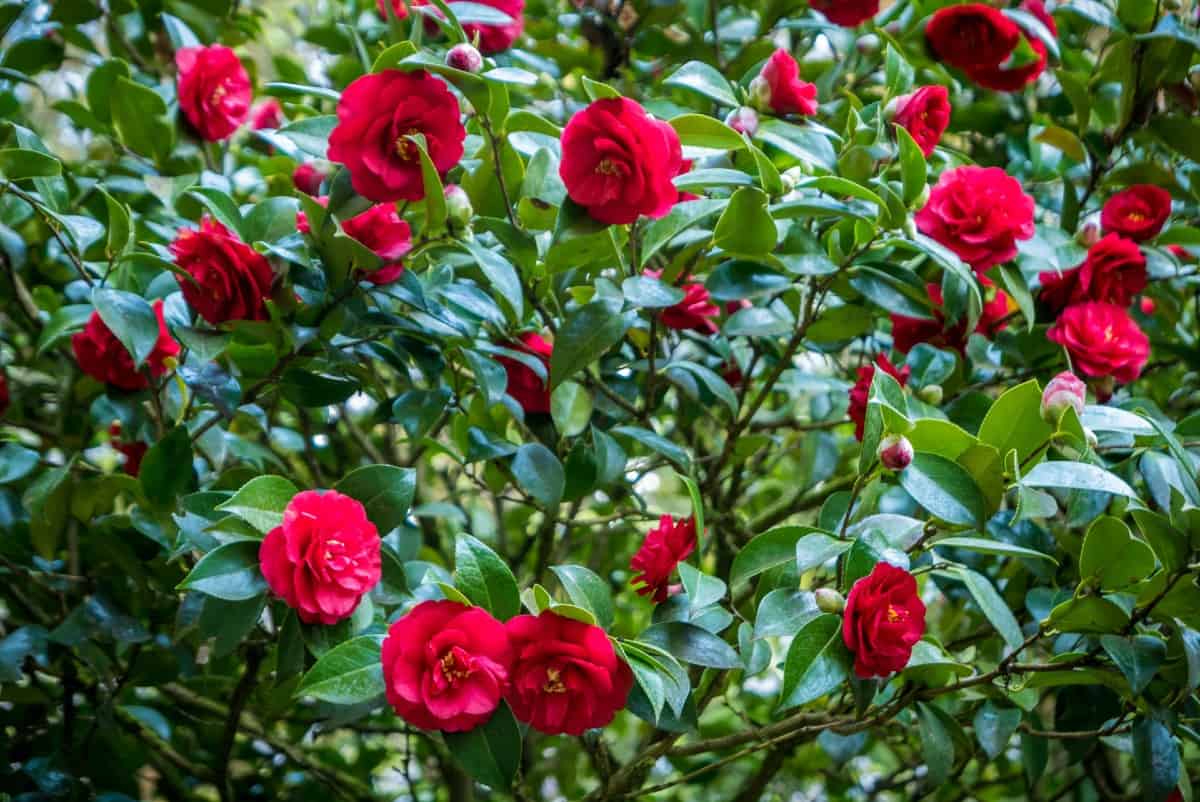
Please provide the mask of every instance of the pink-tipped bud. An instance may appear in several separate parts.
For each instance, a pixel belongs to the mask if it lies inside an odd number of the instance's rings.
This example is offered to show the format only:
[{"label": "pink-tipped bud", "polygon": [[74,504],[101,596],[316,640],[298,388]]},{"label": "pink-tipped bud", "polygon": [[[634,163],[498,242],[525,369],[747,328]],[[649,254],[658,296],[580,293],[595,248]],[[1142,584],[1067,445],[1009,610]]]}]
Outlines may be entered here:
[{"label": "pink-tipped bud", "polygon": [[1094,222],[1089,222],[1082,227],[1079,232],[1076,240],[1082,245],[1089,248],[1100,240],[1101,236],[1101,232],[1099,226]]},{"label": "pink-tipped bud", "polygon": [[726,118],[725,123],[740,133],[744,133],[753,137],[757,131],[759,123],[759,118],[757,112],[752,108],[748,106],[741,106],[731,112]]},{"label": "pink-tipped bud", "polygon": [[828,587],[822,587],[814,590],[814,596],[816,605],[821,612],[836,614],[842,612],[846,605],[845,598],[835,589]]},{"label": "pink-tipped bud", "polygon": [[1086,398],[1086,384],[1071,372],[1064,371],[1053,378],[1044,389],[1041,405],[1041,413],[1044,420],[1056,426],[1068,407],[1073,408],[1078,416],[1083,414]]},{"label": "pink-tipped bud", "polygon": [[305,162],[296,167],[292,176],[294,186],[300,191],[314,197],[318,195],[325,175],[310,162]]},{"label": "pink-tipped bud", "polygon": [[477,73],[482,69],[483,61],[481,54],[474,46],[466,43],[459,43],[449,50],[446,57],[446,65],[458,70],[471,73]]},{"label": "pink-tipped bud", "polygon": [[889,470],[900,471],[908,467],[913,460],[914,452],[911,442],[902,435],[892,434],[884,437],[879,443],[878,456],[883,466]]},{"label": "pink-tipped bud", "polygon": [[473,213],[473,208],[468,195],[460,186],[453,184],[445,185],[444,191],[447,207],[448,217],[453,223],[464,226],[470,223]]}]

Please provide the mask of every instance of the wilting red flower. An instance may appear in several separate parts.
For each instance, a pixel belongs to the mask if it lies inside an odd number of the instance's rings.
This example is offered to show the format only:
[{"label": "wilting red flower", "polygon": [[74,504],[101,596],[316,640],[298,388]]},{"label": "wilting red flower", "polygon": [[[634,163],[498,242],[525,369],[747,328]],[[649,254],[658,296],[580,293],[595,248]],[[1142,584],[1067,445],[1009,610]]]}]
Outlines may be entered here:
[{"label": "wilting red flower", "polygon": [[176,276],[186,301],[205,320],[213,325],[232,320],[264,320],[268,317],[265,301],[270,295],[274,274],[266,258],[232,233],[221,223],[206,217],[201,222],[199,230],[181,229],[170,248],[177,266],[192,278]]},{"label": "wilting red flower", "polygon": [[641,546],[630,562],[631,570],[637,572],[630,581],[638,594],[652,597],[655,603],[663,603],[668,597],[671,576],[680,562],[684,561],[695,550],[697,543],[696,525],[694,517],[683,519],[674,519],[669,515],[662,515],[657,527],[648,532]]},{"label": "wilting red flower", "polygon": [[879,0],[810,0],[810,7],[821,12],[829,21],[844,27],[854,27],[872,18],[879,10],[880,4]]},{"label": "wilting red flower", "polygon": [[998,264],[1011,260],[1017,253],[1016,241],[1030,239],[1034,233],[1034,200],[1023,191],[1019,182],[997,167],[964,166],[945,171],[931,192],[928,202],[914,216],[920,231],[948,248],[980,273]]},{"label": "wilting red flower", "polygon": [[292,177],[294,186],[300,191],[311,196],[317,196],[325,176],[316,166],[309,162],[305,162],[298,165],[293,172]]},{"label": "wilting red flower", "polygon": [[855,674],[860,678],[883,677],[905,668],[911,656],[912,649],[924,633],[926,608],[919,596],[915,578],[908,571],[880,561],[868,576],[856,581],[847,598],[842,631],[844,643],[854,655]]},{"label": "wilting red flower", "polygon": [[560,175],[572,200],[586,209],[593,219],[610,224],[632,223],[641,215],[659,219],[668,212],[680,195],[671,181],[680,171],[682,160],[679,137],[669,124],[651,118],[639,104],[627,98],[604,98],[593,102],[572,116],[563,130]]},{"label": "wilting red flower", "polygon": [[[896,350],[905,354],[919,343],[927,343],[939,348],[950,348],[963,352],[969,339],[965,319],[947,328],[945,317],[940,308],[944,305],[941,287],[935,283],[928,283],[926,287],[929,298],[934,305],[933,319],[916,318],[893,314],[891,318],[893,343]],[[992,299],[984,304],[975,332],[989,338],[1005,328],[1007,324],[1005,320],[1015,306],[1005,291],[996,289],[992,295]],[[986,291],[992,287],[992,283],[985,278],[980,280]]]},{"label": "wilting red flower", "polygon": [[[1047,46],[1038,38],[1027,34],[1023,34],[1036,56],[1035,60],[1018,67],[1004,67],[1000,65],[984,66],[967,69],[968,76],[978,84],[994,91],[1015,92],[1035,80],[1045,70],[1048,60]],[[1052,35],[1057,36],[1057,28],[1052,16],[1047,12],[1041,0],[1025,0],[1020,7],[1040,21]]]},{"label": "wilting red flower", "polygon": [[333,624],[351,615],[363,596],[377,584],[381,576],[381,541],[375,526],[367,517],[363,505],[355,499],[332,490],[323,491],[301,491],[290,500],[284,511],[282,524],[269,532],[262,543],[259,552],[261,570],[271,590],[295,610],[304,623]]},{"label": "wilting red flower", "polygon": [[521,615],[509,620],[506,625],[514,656],[510,687],[506,697],[516,718],[547,734],[581,735],[586,730],[607,725],[624,705],[633,684],[633,673],[619,657],[603,629],[545,610],[539,616]]},{"label": "wilting red flower", "polygon": [[[546,381],[527,365],[515,359],[504,356],[496,356],[497,361],[504,367],[507,378],[507,393],[518,402],[526,414],[548,414],[550,410],[550,392]],[[541,362],[548,374],[550,357],[553,349],[552,345],[536,333],[531,332],[522,336],[519,342],[505,345],[512,350],[527,353],[533,358]]]},{"label": "wilting red flower", "polygon": [[1087,302],[1067,307],[1047,333],[1048,339],[1065,347],[1076,370],[1090,377],[1114,377],[1118,382],[1127,383],[1134,381],[1147,361],[1150,351],[1149,340],[1123,307],[1111,303]]},{"label": "wilting red flower", "polygon": [[466,132],[461,120],[458,101],[442,81],[423,71],[406,72],[392,69],[363,76],[352,82],[343,92],[337,108],[338,123],[330,135],[328,154],[330,160],[344,164],[349,170],[354,191],[373,201],[422,200],[424,193],[419,147],[408,136],[424,135],[426,149],[436,169],[443,175],[461,160]]},{"label": "wilting red flower", "polygon": [[[72,337],[72,344],[75,357],[80,368],[98,381],[125,390],[133,391],[148,388],[150,382],[144,371],[135,367],[133,357],[102,319],[99,313],[94,311],[83,330]],[[144,365],[154,377],[163,376],[168,370],[165,359],[180,354],[180,345],[171,337],[163,315],[163,302],[159,300],[151,304],[158,322],[159,336]]]},{"label": "wilting red flower", "polygon": [[1057,313],[1069,305],[1089,301],[1097,301],[1126,306],[1132,303],[1134,297],[1144,289],[1147,283],[1146,260],[1137,244],[1116,234],[1109,234],[1090,248],[1084,262],[1078,267],[1059,273],[1049,271],[1038,274],[1042,287],[1039,298],[1052,312]]},{"label": "wilting red flower", "polygon": [[229,48],[219,45],[182,48],[174,54],[178,71],[177,91],[180,107],[190,124],[204,140],[217,141],[227,138],[245,121],[250,107],[252,92],[249,76],[235,53]]},{"label": "wilting red flower", "polygon": [[1086,384],[1070,371],[1063,371],[1056,375],[1046,386],[1043,392],[1041,404],[1041,414],[1044,420],[1056,426],[1068,407],[1074,409],[1077,415],[1082,415],[1086,402]]},{"label": "wilting red flower", "polygon": [[1113,195],[1105,204],[1101,213],[1101,223],[1105,233],[1115,233],[1138,242],[1149,240],[1161,231],[1171,211],[1171,196],[1167,191],[1154,185],[1142,184],[1132,186]]},{"label": "wilting red flower", "polygon": [[279,128],[283,122],[283,111],[280,102],[274,98],[269,98],[251,109],[250,116],[250,125],[253,130],[272,129]]},{"label": "wilting red flower", "polygon": [[377,285],[383,285],[395,281],[405,269],[400,259],[409,252],[412,246],[411,229],[408,223],[400,217],[394,204],[377,204],[342,223],[344,233],[367,247],[383,260],[384,264],[377,270],[361,274],[364,279]]},{"label": "wilting red flower", "polygon": [[857,440],[862,441],[871,385],[877,367],[897,380],[901,386],[905,386],[912,370],[906,365],[901,369],[897,369],[883,354],[878,354],[873,364],[859,367],[857,371],[857,382],[849,393],[849,402],[848,415],[855,424],[855,436]]},{"label": "wilting red flower", "polygon": [[980,3],[968,3],[945,7],[934,13],[925,30],[926,39],[934,53],[941,61],[968,72],[974,69],[994,68],[1006,60],[1019,43],[1022,34],[1018,25],[997,9]]},{"label": "wilting red flower", "polygon": [[[407,18],[409,12],[404,0],[390,0],[390,5],[395,17],[399,20]],[[381,17],[387,20],[388,16],[387,10],[388,0],[376,0],[377,9]],[[418,0],[412,5],[424,5],[423,0]]]},{"label": "wilting red flower", "polygon": [[453,732],[470,730],[486,721],[491,716],[507,689],[512,655],[505,626],[483,609],[445,600],[421,602],[391,625],[382,646],[382,662],[387,699],[398,715],[410,724],[421,729]]},{"label": "wilting red flower", "polygon": [[779,114],[814,115],[818,110],[816,86],[800,78],[798,62],[786,49],[778,48],[763,66],[758,76],[751,83],[750,92],[762,110],[769,110]]},{"label": "wilting red flower", "polygon": [[892,121],[907,130],[919,147],[926,158],[930,157],[949,124],[952,111],[947,89],[941,85],[923,86],[912,93],[898,98],[895,115]]}]

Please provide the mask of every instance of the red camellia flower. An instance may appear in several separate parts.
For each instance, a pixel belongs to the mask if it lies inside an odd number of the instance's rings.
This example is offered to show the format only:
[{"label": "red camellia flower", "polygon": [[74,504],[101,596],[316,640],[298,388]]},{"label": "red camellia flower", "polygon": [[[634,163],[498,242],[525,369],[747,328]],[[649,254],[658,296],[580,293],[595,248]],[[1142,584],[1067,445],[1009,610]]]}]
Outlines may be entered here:
[{"label": "red camellia flower", "polygon": [[[996,91],[1015,92],[1035,80],[1045,70],[1048,60],[1048,52],[1045,44],[1035,36],[1024,34],[1025,39],[1037,57],[1034,61],[1015,67],[1005,67],[998,64],[990,66],[980,66],[966,69],[968,76],[983,87]],[[1041,0],[1025,0],[1020,8],[1040,21],[1052,35],[1057,36],[1057,28],[1052,16],[1047,12]]]},{"label": "red camellia flower", "polygon": [[259,552],[261,570],[271,590],[296,611],[304,623],[333,624],[351,615],[363,596],[377,584],[381,576],[380,536],[359,501],[335,491],[304,491],[295,495],[285,508],[281,525],[271,530],[262,542]]},{"label": "red camellia flower", "polygon": [[[933,319],[916,318],[893,314],[891,318],[894,348],[904,354],[920,343],[927,343],[939,348],[951,348],[963,353],[969,338],[965,320],[961,320],[951,327],[947,327],[945,317],[940,308],[944,305],[941,286],[930,282],[926,287],[929,298],[934,305]],[[995,290],[990,301],[984,304],[975,332],[990,338],[1007,326],[1006,319],[1015,306],[1010,297],[1003,291]],[[981,279],[985,292],[994,285],[988,279]]]},{"label": "red camellia flower", "polygon": [[398,715],[410,724],[421,729],[454,732],[470,730],[486,721],[497,707],[507,688],[512,658],[512,652],[505,626],[480,607],[471,607],[452,601],[423,601],[392,624],[382,646],[382,662],[387,699]]},{"label": "red camellia flower", "polygon": [[997,167],[964,166],[945,171],[932,189],[928,202],[914,217],[920,231],[951,250],[980,273],[998,264],[1011,260],[1017,253],[1016,241],[1030,239],[1034,233],[1034,200],[1023,191],[1019,182]]},{"label": "red camellia flower", "polygon": [[563,156],[560,165],[560,175],[572,200],[584,207],[595,220],[610,224],[633,223],[641,214],[655,219],[664,216],[680,197],[671,180],[681,171],[682,159],[679,137],[671,126],[650,117],[637,102],[624,97],[595,100],[568,121],[561,138]]},{"label": "red camellia flower", "polygon": [[882,353],[876,357],[874,364],[862,366],[857,369],[857,382],[849,393],[849,402],[848,415],[855,424],[855,435],[857,440],[862,441],[871,384],[877,367],[883,370],[897,380],[901,386],[905,386],[912,371],[907,365],[898,370]]},{"label": "red camellia flower", "polygon": [[538,616],[522,615],[509,620],[506,625],[514,656],[511,683],[506,698],[516,718],[547,734],[581,735],[585,730],[606,726],[624,705],[633,684],[633,673],[619,657],[603,629],[545,610]]},{"label": "red camellia flower", "polygon": [[1058,313],[1069,305],[1089,301],[1098,301],[1128,306],[1147,284],[1146,260],[1137,244],[1114,234],[1109,234],[1090,248],[1084,261],[1080,266],[1061,273],[1050,271],[1039,273],[1042,288],[1038,298],[1053,312]]},{"label": "red camellia flower", "polygon": [[178,72],[177,91],[180,107],[188,121],[202,138],[209,141],[217,141],[227,138],[245,121],[250,108],[252,93],[249,76],[235,53],[227,47],[214,46],[181,48],[176,52],[175,61]]},{"label": "red camellia flower", "polygon": [[[73,351],[80,369],[100,382],[125,390],[134,391],[149,388],[150,382],[144,370],[135,367],[133,357],[102,319],[98,312],[93,312],[83,330],[72,337]],[[154,347],[143,365],[155,378],[167,373],[166,358],[179,355],[180,345],[171,337],[163,315],[163,302],[159,300],[152,304],[158,323],[159,335]]]},{"label": "red camellia flower", "polygon": [[[685,293],[684,299],[672,306],[662,309],[657,316],[665,327],[677,330],[690,330],[708,334],[715,333],[718,329],[714,319],[720,314],[720,307],[713,302],[709,292],[703,284],[685,281],[680,287]],[[657,279],[661,275],[661,271],[645,270],[643,274]]]},{"label": "red camellia flower", "polygon": [[503,25],[489,25],[477,23],[463,23],[463,29],[469,41],[475,41],[478,35],[478,49],[486,54],[493,54],[509,49],[523,31],[523,20],[524,0],[479,0],[484,5],[489,6],[509,16],[514,21]]},{"label": "red camellia flower", "polygon": [[855,657],[854,668],[858,678],[882,677],[904,669],[910,659],[913,646],[920,640],[925,630],[925,606],[919,597],[915,578],[908,571],[880,561],[868,576],[857,581],[848,594],[843,622],[843,641]]},{"label": "red camellia flower", "polygon": [[934,13],[925,30],[926,39],[934,53],[941,61],[968,72],[974,69],[996,67],[1007,59],[1018,44],[1022,35],[1019,26],[997,9],[980,3],[968,3],[945,7]]},{"label": "red camellia flower", "polygon": [[325,176],[316,166],[309,162],[305,162],[298,165],[293,172],[292,177],[294,186],[300,191],[311,196],[317,196]]},{"label": "red camellia flower", "polygon": [[1177,259],[1185,264],[1197,261],[1190,251],[1179,245],[1172,244],[1167,246],[1167,250]]},{"label": "red camellia flower", "polygon": [[1048,339],[1066,348],[1077,371],[1091,377],[1114,377],[1119,383],[1134,382],[1147,360],[1150,352],[1149,340],[1121,305],[1099,302],[1087,302],[1067,307],[1047,333]]},{"label": "red camellia flower", "polygon": [[345,234],[363,244],[383,260],[384,264],[377,270],[361,274],[364,279],[377,285],[387,284],[399,278],[404,268],[400,259],[410,251],[412,246],[411,229],[408,223],[400,217],[394,204],[378,204],[348,220],[344,221],[342,225]]},{"label": "red camellia flower", "polygon": [[952,110],[946,87],[940,85],[924,86],[913,93],[899,97],[893,122],[907,130],[920,148],[926,158],[930,157],[949,124]]},{"label": "red camellia flower", "polygon": [[[390,0],[391,9],[397,19],[401,20],[407,18],[409,12],[404,0]],[[389,0],[376,0],[377,9],[381,17],[387,20],[388,16],[387,6],[389,5]],[[413,5],[424,5],[424,2],[414,2]]]},{"label": "red camellia flower", "polygon": [[769,110],[779,114],[814,115],[818,110],[816,86],[800,78],[798,62],[786,49],[778,48],[763,66],[759,75],[752,82],[750,90],[762,110]]},{"label": "red camellia flower", "polygon": [[1115,233],[1137,242],[1142,242],[1151,239],[1161,231],[1171,211],[1171,195],[1165,190],[1154,185],[1142,184],[1132,186],[1113,195],[1105,204],[1101,213],[1101,223],[1105,233]]},{"label": "red camellia flower", "polygon": [[669,579],[679,563],[685,560],[695,550],[697,543],[695,518],[674,519],[669,515],[662,515],[658,526],[648,532],[641,546],[630,562],[631,569],[637,572],[631,581],[639,595],[652,596],[655,603],[662,603],[669,597]]},{"label": "red camellia flower", "polygon": [[148,444],[139,441],[131,442],[114,441],[111,444],[113,448],[124,456],[125,460],[122,466],[123,471],[130,476],[135,477],[139,476],[142,461],[149,448]]},{"label": "red camellia flower", "polygon": [[213,325],[232,320],[265,320],[268,316],[265,303],[271,292],[274,275],[271,267],[264,256],[239,239],[222,224],[206,217],[201,222],[199,230],[181,229],[170,248],[177,266],[192,278],[176,277],[186,301],[205,320]]},{"label": "red camellia flower", "polygon": [[[548,414],[550,410],[550,392],[546,381],[527,365],[515,359],[504,356],[496,356],[497,361],[504,367],[507,378],[507,393],[518,402],[526,414]],[[548,375],[550,358],[553,349],[552,345],[535,332],[523,335],[518,343],[509,343],[505,346],[512,350],[528,353],[543,364]]]},{"label": "red camellia flower", "polygon": [[872,18],[879,10],[880,4],[879,0],[810,0],[810,7],[821,12],[829,21],[844,27],[854,27]]},{"label": "red camellia flower", "polygon": [[328,159],[347,166],[355,191],[372,201],[421,200],[424,196],[419,147],[409,137],[418,134],[424,135],[427,152],[437,170],[443,175],[460,161],[466,134],[457,100],[442,81],[423,71],[406,72],[392,69],[363,76],[352,82],[343,92],[337,108],[338,123],[329,138]]},{"label": "red camellia flower", "polygon": [[274,98],[269,98],[252,109],[250,115],[250,125],[253,130],[275,129],[281,126],[283,122],[283,111],[280,102]]}]

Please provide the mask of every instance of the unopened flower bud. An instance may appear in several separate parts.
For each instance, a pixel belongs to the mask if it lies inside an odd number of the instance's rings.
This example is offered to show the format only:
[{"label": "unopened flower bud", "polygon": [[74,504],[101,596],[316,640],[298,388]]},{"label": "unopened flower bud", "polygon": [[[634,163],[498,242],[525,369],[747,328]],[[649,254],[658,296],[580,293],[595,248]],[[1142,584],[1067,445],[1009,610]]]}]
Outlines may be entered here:
[{"label": "unopened flower bud", "polygon": [[450,184],[445,187],[445,195],[448,217],[453,223],[464,226],[470,223],[473,214],[473,207],[467,194],[459,185]]},{"label": "unopened flower bud", "polygon": [[1139,308],[1142,313],[1149,316],[1154,314],[1156,310],[1156,303],[1154,299],[1148,296],[1142,296],[1139,300]]},{"label": "unopened flower bud", "polygon": [[944,396],[944,390],[940,384],[931,384],[923,387],[917,392],[917,397],[925,403],[935,406],[940,405]]},{"label": "unopened flower bud", "polygon": [[814,596],[816,605],[821,612],[836,614],[844,610],[846,603],[844,597],[835,589],[828,587],[821,587],[814,591]]},{"label": "unopened flower bud", "polygon": [[754,78],[748,86],[749,100],[750,105],[759,111],[766,112],[771,110],[771,88],[766,78],[761,75]]},{"label": "unopened flower bud", "polygon": [[1093,222],[1089,222],[1082,227],[1079,232],[1076,240],[1082,245],[1089,248],[1100,240],[1101,234],[1099,226]]},{"label": "unopened flower bud", "polygon": [[1044,389],[1041,405],[1041,413],[1044,421],[1056,426],[1068,407],[1073,408],[1078,416],[1083,414],[1086,397],[1086,387],[1083,381],[1070,372],[1064,371],[1053,378]]},{"label": "unopened flower bud", "polygon": [[311,196],[317,196],[325,176],[312,162],[305,162],[296,167],[292,176],[294,186],[300,191]]},{"label": "unopened flower bud", "polygon": [[874,34],[865,34],[857,39],[856,44],[856,48],[860,54],[867,55],[871,55],[877,53],[880,48],[880,40],[878,36]]},{"label": "unopened flower bud", "polygon": [[1098,437],[1092,429],[1088,427],[1084,427],[1084,432],[1089,448],[1094,449],[1099,445]]},{"label": "unopened flower bud", "polygon": [[914,452],[911,442],[902,435],[891,434],[885,437],[880,441],[878,452],[879,459],[884,467],[890,470],[899,471],[908,467],[913,459]]},{"label": "unopened flower bud", "polygon": [[753,137],[757,131],[759,123],[758,114],[754,109],[748,106],[741,106],[731,112],[725,119],[726,124],[740,133],[744,133]]},{"label": "unopened flower bud", "polygon": [[460,43],[451,48],[446,55],[446,65],[458,70],[471,73],[477,73],[482,69],[483,59],[478,49],[468,43]]}]

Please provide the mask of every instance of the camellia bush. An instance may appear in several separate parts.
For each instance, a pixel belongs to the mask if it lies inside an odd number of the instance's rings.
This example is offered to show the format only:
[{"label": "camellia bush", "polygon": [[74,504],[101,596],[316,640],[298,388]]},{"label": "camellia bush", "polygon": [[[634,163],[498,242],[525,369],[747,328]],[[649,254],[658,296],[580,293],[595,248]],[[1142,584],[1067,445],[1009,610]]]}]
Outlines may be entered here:
[{"label": "camellia bush", "polygon": [[1200,36],[1192,0],[475,0],[3,0],[0,19],[0,800],[413,801],[1102,800],[1193,801],[1200,768]]}]

